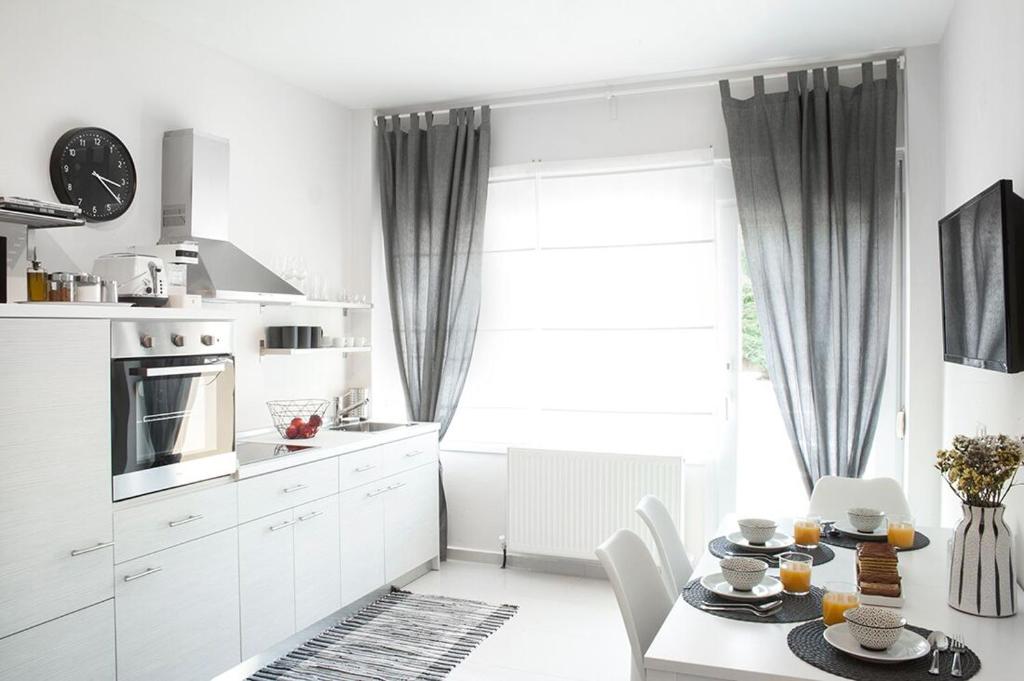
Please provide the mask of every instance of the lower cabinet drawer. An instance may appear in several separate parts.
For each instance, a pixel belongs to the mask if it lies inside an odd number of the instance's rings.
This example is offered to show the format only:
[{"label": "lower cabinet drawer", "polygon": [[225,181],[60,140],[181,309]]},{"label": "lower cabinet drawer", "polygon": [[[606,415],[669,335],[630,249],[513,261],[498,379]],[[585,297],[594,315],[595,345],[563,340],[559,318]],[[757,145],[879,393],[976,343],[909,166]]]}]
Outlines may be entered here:
[{"label": "lower cabinet drawer", "polygon": [[115,681],[114,601],[107,600],[0,640],[0,679],[7,681]]},{"label": "lower cabinet drawer", "polygon": [[339,467],[339,485],[341,490],[349,490],[367,483],[397,474],[438,460],[438,445],[436,431],[358,451],[338,457]]},{"label": "lower cabinet drawer", "polygon": [[237,486],[232,483],[168,497],[149,503],[129,502],[131,506],[114,508],[114,562],[119,563],[226,529],[237,525]]},{"label": "lower cabinet drawer", "polygon": [[206,681],[240,662],[238,555],[237,530],[233,528],[115,566],[115,589],[117,668],[117,681]]},{"label": "lower cabinet drawer", "polygon": [[238,483],[239,522],[242,523],[290,508],[317,499],[325,497],[338,492],[338,463],[333,457],[323,460],[290,468],[243,480]]}]

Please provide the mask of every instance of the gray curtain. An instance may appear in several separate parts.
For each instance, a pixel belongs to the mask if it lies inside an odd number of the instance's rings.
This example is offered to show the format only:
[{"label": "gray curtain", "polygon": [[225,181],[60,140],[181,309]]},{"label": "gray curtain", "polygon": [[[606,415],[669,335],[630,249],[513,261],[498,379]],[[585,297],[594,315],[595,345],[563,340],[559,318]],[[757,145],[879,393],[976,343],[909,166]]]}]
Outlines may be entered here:
[{"label": "gray curtain", "polygon": [[[458,404],[472,356],[480,307],[481,255],[489,171],[490,127],[488,107],[482,107],[478,126],[472,108],[451,110],[447,124],[434,124],[432,113],[411,116],[404,130],[399,117],[377,118],[379,177],[384,242],[394,336],[401,377],[412,419],[439,423],[443,438]],[[441,524],[440,555],[445,560],[447,551],[447,516],[443,479],[440,475]]]},{"label": "gray curtain", "polygon": [[840,87],[838,68],[814,69],[810,84],[806,72],[789,73],[787,91],[765,94],[763,77],[754,78],[754,97],[744,100],[732,98],[727,80],[720,84],[745,251],[764,342],[767,367],[808,493],[817,479],[826,474],[861,477],[874,437],[886,367],[892,272],[898,86],[896,60],[887,63],[886,78],[874,81],[872,64],[863,64],[860,86]]}]

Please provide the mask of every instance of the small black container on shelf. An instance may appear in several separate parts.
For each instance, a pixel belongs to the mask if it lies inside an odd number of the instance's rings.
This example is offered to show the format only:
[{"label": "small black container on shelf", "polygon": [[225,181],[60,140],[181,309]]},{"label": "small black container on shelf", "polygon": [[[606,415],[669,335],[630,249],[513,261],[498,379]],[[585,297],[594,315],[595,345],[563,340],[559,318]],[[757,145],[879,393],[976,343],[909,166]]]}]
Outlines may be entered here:
[{"label": "small black container on shelf", "polygon": [[279,347],[289,349],[298,348],[298,331],[296,326],[283,326],[279,327],[281,335],[281,343]]},{"label": "small black container on shelf", "polygon": [[282,327],[276,326],[271,326],[266,328],[266,344],[268,348],[275,349],[282,347]]},{"label": "small black container on shelf", "polygon": [[297,344],[295,347],[302,349],[307,349],[311,347],[311,327],[307,326],[300,326],[296,327],[297,332]]},{"label": "small black container on shelf", "polygon": [[319,326],[309,327],[310,331],[310,348],[320,348],[322,344],[323,328]]}]

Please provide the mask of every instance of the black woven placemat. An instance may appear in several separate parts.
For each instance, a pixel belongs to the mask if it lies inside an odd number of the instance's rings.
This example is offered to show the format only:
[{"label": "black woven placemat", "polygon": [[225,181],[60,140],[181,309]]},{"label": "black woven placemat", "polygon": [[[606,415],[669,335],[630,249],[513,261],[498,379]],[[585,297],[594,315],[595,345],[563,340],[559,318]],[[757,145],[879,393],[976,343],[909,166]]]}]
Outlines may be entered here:
[{"label": "black woven placemat", "polygon": [[[885,541],[885,535],[879,535],[880,539],[861,539],[838,533],[838,531],[833,531],[833,533],[822,533],[821,542],[834,546],[850,549],[855,549],[858,543],[870,541]],[[919,532],[915,532],[914,544],[909,548],[901,548],[897,550],[901,552],[917,550],[924,548],[930,544],[929,538],[925,535]]]},{"label": "black woven placemat", "polygon": [[[714,538],[708,543],[708,550],[717,557],[722,558],[728,557],[725,551],[730,551],[740,554],[750,552],[757,553],[756,549],[747,549],[732,543],[724,536]],[[807,549],[800,547],[793,547],[793,551],[809,554],[813,557],[813,565],[821,565],[830,561],[835,557],[835,553],[828,547],[820,544],[814,549]],[[756,556],[766,561],[770,567],[778,567],[778,559],[772,561]]]},{"label": "black woven placemat", "polygon": [[[834,648],[826,642],[822,634],[825,624],[819,620],[801,625],[790,630],[787,639],[788,646],[796,656],[815,667],[832,674],[857,681],[930,681],[955,678],[950,675],[952,653],[941,654],[940,674],[936,676],[928,673],[931,662],[931,654],[912,661],[893,664],[872,663],[855,658]],[[961,680],[971,678],[981,669],[981,661],[973,651],[967,649],[961,656],[963,674]],[[927,638],[931,631],[923,628],[908,625],[906,628]]]},{"label": "black woven placemat", "polygon": [[[819,587],[812,586],[811,592],[803,597],[782,593],[768,600],[783,599],[783,606],[770,617],[760,617],[748,611],[743,610],[729,611],[702,611],[708,614],[734,620],[763,623],[785,623],[804,622],[821,616],[824,590]],[[734,603],[738,602],[723,599],[701,585],[698,580],[692,580],[682,591],[683,599],[692,606],[699,609],[702,602],[721,603]]]}]

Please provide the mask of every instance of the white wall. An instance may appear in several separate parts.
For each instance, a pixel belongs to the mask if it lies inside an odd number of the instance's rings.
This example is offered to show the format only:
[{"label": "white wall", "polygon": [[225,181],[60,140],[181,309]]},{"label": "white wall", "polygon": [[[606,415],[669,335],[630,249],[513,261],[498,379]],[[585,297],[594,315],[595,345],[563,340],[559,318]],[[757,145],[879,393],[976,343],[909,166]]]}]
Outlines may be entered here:
[{"label": "white wall", "polygon": [[[1002,177],[1014,180],[1016,193],[1024,195],[1024,90],[1021,86],[1021,68],[1024,63],[1024,4],[1018,0],[958,0],[941,43],[941,116],[943,125],[944,187],[944,209],[953,209]],[[948,443],[956,433],[974,434],[981,424],[991,433],[1021,434],[1024,430],[1024,374],[1010,375],[946,364],[944,388],[944,440]],[[951,523],[960,513],[951,494],[944,497],[944,520]],[[1024,562],[1024,523],[1016,523],[1018,562]],[[1018,494],[1013,509],[1021,517],[1024,495]]]},{"label": "white wall", "polygon": [[906,192],[908,211],[904,265],[906,296],[904,303],[906,411],[908,427],[904,451],[904,477],[906,494],[921,525],[935,525],[939,523],[941,482],[933,467],[935,454],[942,444],[943,377],[941,311],[937,222],[943,213],[943,178],[939,87],[940,70],[938,45],[907,49],[905,74],[907,143]]},{"label": "white wall", "polygon": [[[191,126],[231,140],[231,239],[245,250],[271,266],[280,255],[302,255],[310,269],[357,293],[369,293],[367,203],[352,202],[353,131],[348,110],[233,61],[220,53],[193,45],[101,2],[6,0],[0,25],[0,68],[5,90],[0,106],[0,193],[53,199],[48,172],[49,154],[58,137],[69,128],[90,124],[111,130],[126,143],[136,163],[139,183],[134,205],[120,220],[39,234],[37,243],[45,268],[89,270],[96,255],[155,244],[159,236],[162,132]],[[251,305],[228,310],[239,317],[239,429],[257,428],[268,423],[264,399],[294,396],[330,396],[345,387],[345,362],[340,358],[275,358],[260,365],[255,350],[262,326],[275,320],[323,324],[333,336],[343,333],[338,312],[263,311]],[[12,300],[24,297],[24,229],[4,226],[18,257],[10,283]],[[353,354],[349,367],[370,362]],[[351,227],[359,219],[362,231]],[[358,175],[365,182],[364,165]]]}]

